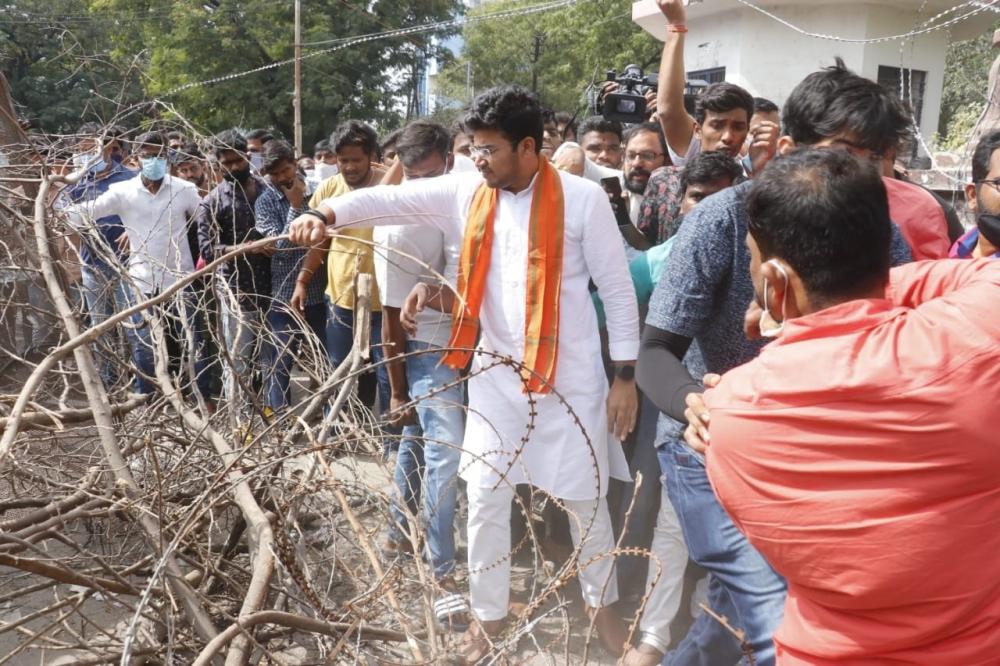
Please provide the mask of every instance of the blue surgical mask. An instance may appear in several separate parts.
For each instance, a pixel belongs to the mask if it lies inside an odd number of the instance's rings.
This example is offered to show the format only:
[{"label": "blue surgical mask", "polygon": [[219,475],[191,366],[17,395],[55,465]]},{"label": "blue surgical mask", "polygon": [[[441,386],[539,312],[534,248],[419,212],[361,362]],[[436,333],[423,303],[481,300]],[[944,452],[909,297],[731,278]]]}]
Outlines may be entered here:
[{"label": "blue surgical mask", "polygon": [[98,173],[104,170],[108,165],[101,154],[96,152],[91,152],[74,155],[73,159],[74,167],[78,169],[86,169],[91,173]]},{"label": "blue surgical mask", "polygon": [[167,170],[167,160],[163,157],[152,157],[148,158],[141,158],[141,173],[147,180],[154,181],[160,181],[165,177]]}]

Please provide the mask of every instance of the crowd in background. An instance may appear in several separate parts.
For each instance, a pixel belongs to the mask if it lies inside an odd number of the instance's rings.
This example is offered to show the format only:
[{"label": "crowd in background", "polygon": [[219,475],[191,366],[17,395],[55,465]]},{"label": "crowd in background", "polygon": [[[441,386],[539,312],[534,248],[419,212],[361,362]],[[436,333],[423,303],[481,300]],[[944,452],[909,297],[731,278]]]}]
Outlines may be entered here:
[{"label": "crowd in background", "polygon": [[[217,266],[160,305],[137,313],[123,329],[133,366],[125,379],[107,341],[96,344],[105,385],[153,394],[161,343],[174,377],[187,377],[189,397],[211,412],[225,404],[236,436],[250,442],[256,428],[294,409],[292,374],[297,362],[319,381],[350,358],[358,312],[358,276],[370,275],[371,370],[360,377],[357,397],[381,416],[395,465],[394,512],[381,546],[384,558],[425,556],[436,577],[435,616],[443,626],[463,633],[465,659],[475,664],[504,626],[509,598],[510,507],[518,484],[537,487],[559,501],[540,509],[539,537],[549,558],[580,548],[582,593],[606,647],[630,664],[736,664],[749,648],[758,664],[883,663],[987,664],[998,654],[997,457],[987,412],[999,392],[996,303],[1000,249],[1000,132],[986,133],[974,149],[966,204],[976,223],[966,229],[947,201],[907,179],[896,158],[913,125],[898,97],[837,63],[807,76],[780,106],[724,81],[685,101],[683,2],[661,0],[668,34],[648,121],[634,124],[547,110],[532,93],[510,86],[481,93],[452,128],[421,119],[383,137],[361,119],[344,120],[306,155],[266,130],[228,130],[200,142],[175,131],[131,132],[90,122],[80,127],[72,165],[81,178],[59,194],[56,206],[79,234],[80,291],[89,325],[163,293],[202,267]],[[745,645],[712,616],[698,612],[685,636],[670,635],[688,585],[704,575],[695,595],[745,633]],[[490,359],[472,359],[472,375],[514,377],[463,384],[471,360],[448,351],[457,347],[524,359],[528,374],[485,368]],[[461,474],[468,498],[468,572],[457,576],[456,518]],[[470,477],[471,458],[489,457],[494,436],[509,484]],[[600,558],[616,545],[651,549],[656,565],[641,557]],[[638,637],[626,647],[621,619],[641,602]],[[585,413],[567,427],[551,387]],[[521,404],[522,382],[538,401]]]}]

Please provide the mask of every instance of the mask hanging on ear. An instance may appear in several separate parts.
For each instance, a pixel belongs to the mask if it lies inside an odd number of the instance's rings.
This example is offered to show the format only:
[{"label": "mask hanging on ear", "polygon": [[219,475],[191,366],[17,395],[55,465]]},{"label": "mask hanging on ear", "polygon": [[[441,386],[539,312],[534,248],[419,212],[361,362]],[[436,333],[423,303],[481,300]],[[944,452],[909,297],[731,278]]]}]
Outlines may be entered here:
[{"label": "mask hanging on ear", "polygon": [[786,306],[789,287],[789,279],[787,273],[781,265],[777,261],[772,259],[765,263],[773,265],[781,274],[785,281],[781,306],[781,321],[776,321],[771,314],[768,299],[768,282],[765,277],[763,281],[763,310],[758,324],[761,336],[768,338],[773,338],[778,336],[783,329],[786,316]]}]

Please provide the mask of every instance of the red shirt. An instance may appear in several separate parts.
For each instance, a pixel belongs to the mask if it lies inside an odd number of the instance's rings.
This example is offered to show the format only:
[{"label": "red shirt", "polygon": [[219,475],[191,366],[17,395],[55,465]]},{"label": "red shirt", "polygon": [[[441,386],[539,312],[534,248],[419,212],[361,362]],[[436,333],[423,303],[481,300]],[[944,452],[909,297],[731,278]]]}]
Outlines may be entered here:
[{"label": "red shirt", "polygon": [[910,664],[953,666],[1000,663],[1000,436],[995,419],[1000,408],[1000,262],[945,260],[912,264],[892,270],[887,299],[851,301],[787,322],[781,334],[758,358],[726,374],[718,388],[705,393],[711,416],[707,470],[718,498],[748,539],[789,582],[783,623],[775,635],[779,664]]},{"label": "red shirt", "polygon": [[891,178],[883,178],[887,192],[890,209],[890,217],[896,223],[910,247],[914,260],[939,259],[948,257],[951,243],[948,234],[948,226],[942,207],[932,195],[917,185]]}]

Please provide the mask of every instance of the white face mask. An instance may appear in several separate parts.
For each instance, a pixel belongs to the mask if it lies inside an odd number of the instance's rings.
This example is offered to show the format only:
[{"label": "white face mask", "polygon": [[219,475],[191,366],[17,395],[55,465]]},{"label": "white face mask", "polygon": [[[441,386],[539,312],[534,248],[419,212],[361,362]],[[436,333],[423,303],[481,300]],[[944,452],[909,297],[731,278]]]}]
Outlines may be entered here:
[{"label": "white face mask", "polygon": [[79,169],[88,168],[88,172],[99,172],[104,170],[107,166],[106,162],[103,158],[102,154],[96,151],[74,155],[73,160],[74,168]]},{"label": "white face mask", "polygon": [[249,155],[249,161],[253,169],[258,172],[261,170],[263,163],[262,158],[262,154],[258,152],[250,152]]},{"label": "white face mask", "polygon": [[773,265],[781,274],[785,281],[782,299],[781,310],[781,321],[776,321],[773,317],[770,312],[768,300],[768,282],[766,278],[763,279],[763,310],[759,322],[759,326],[760,334],[766,338],[773,338],[779,335],[783,329],[784,325],[787,299],[789,288],[789,279],[786,271],[776,260],[772,259],[765,263]]},{"label": "white face mask", "polygon": [[321,162],[316,164],[315,169],[315,175],[318,180],[322,181],[337,175],[339,172],[338,164],[328,164]]}]

